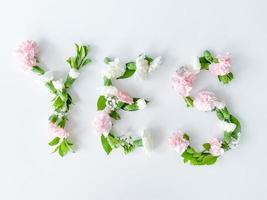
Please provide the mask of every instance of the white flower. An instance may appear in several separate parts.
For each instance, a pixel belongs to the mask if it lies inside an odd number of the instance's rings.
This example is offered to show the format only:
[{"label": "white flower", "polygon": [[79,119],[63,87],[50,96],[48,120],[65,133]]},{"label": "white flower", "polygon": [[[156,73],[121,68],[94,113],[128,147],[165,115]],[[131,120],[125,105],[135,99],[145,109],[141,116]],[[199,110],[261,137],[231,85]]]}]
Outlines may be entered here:
[{"label": "white flower", "polygon": [[74,79],[78,78],[80,74],[81,73],[77,70],[73,68],[71,68],[69,72],[69,76]]},{"label": "white flower", "polygon": [[112,86],[103,86],[105,87],[101,87],[99,90],[100,95],[107,96],[116,96],[118,91],[116,87]]},{"label": "white flower", "polygon": [[53,71],[49,71],[45,72],[41,77],[40,75],[40,80],[45,83],[46,83],[53,80]]},{"label": "white flower", "polygon": [[225,106],[225,103],[221,102],[216,102],[216,108],[220,110],[225,108],[226,104]]},{"label": "white flower", "polygon": [[139,110],[142,110],[146,108],[147,104],[145,100],[143,99],[138,99],[136,102],[137,105]]},{"label": "white flower", "polygon": [[61,79],[59,80],[57,80],[52,82],[54,86],[56,89],[61,91],[64,87],[64,85]]},{"label": "white flower", "polygon": [[111,61],[107,64],[109,65],[107,69],[105,70],[103,75],[109,79],[116,78],[117,78],[123,75],[126,69],[126,66],[118,59],[120,58],[115,58],[114,61]]},{"label": "white flower", "polygon": [[144,55],[141,55],[137,57],[136,60],[136,72],[135,72],[137,77],[140,79],[144,79],[146,78],[148,73],[149,67],[147,60],[146,60]]},{"label": "white flower", "polygon": [[153,148],[153,138],[151,133],[146,130],[142,130],[141,135],[143,146],[146,152],[149,153],[150,153]]},{"label": "white flower", "polygon": [[200,71],[201,70],[201,66],[199,62],[199,58],[197,57],[195,57],[192,61],[191,67],[191,71],[195,74],[198,74]]},{"label": "white flower", "polygon": [[150,73],[158,69],[162,63],[162,57],[160,56],[161,57],[156,57],[152,62],[149,67],[148,73],[149,72]]},{"label": "white flower", "polygon": [[113,98],[109,96],[106,98],[106,106],[110,108],[111,110],[115,110],[117,107],[118,99],[117,98]]},{"label": "white flower", "polygon": [[224,131],[229,132],[233,132],[235,130],[236,126],[234,123],[232,123],[224,122],[223,127],[224,125]]}]

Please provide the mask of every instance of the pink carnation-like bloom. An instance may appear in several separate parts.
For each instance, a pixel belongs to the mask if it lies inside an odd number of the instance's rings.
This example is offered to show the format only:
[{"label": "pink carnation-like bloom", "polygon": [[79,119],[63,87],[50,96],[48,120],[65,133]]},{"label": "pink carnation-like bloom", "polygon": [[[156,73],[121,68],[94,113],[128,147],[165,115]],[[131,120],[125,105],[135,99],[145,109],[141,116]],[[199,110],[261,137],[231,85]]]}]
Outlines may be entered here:
[{"label": "pink carnation-like bloom", "polygon": [[189,93],[192,89],[193,82],[195,77],[194,78],[194,74],[185,67],[182,67],[176,71],[172,78],[171,82],[172,86],[180,95],[184,97],[189,96]]},{"label": "pink carnation-like bloom", "polygon": [[198,110],[203,111],[210,111],[214,109],[218,103],[217,99],[214,93],[207,91],[202,91],[198,93],[194,100],[194,105]]},{"label": "pink carnation-like bloom", "polygon": [[62,139],[70,137],[69,136],[69,132],[68,132],[63,128],[61,128],[52,123],[48,124],[50,125],[50,130],[51,130],[53,135]]},{"label": "pink carnation-like bloom", "polygon": [[127,94],[127,93],[122,91],[118,91],[116,96],[118,97],[119,101],[129,104],[132,104],[133,102],[133,98]]},{"label": "pink carnation-like bloom", "polygon": [[31,69],[35,64],[36,66],[37,62],[39,54],[39,48],[36,42],[31,40],[27,40],[27,41],[22,42],[17,49],[16,52],[18,55],[23,65],[26,69]]},{"label": "pink carnation-like bloom", "polygon": [[175,133],[171,136],[169,137],[168,141],[169,145],[173,148],[180,154],[181,154],[186,150],[189,145],[189,141],[183,138],[184,135],[183,132],[179,131],[180,132]]},{"label": "pink carnation-like bloom", "polygon": [[94,123],[97,133],[102,134],[106,136],[108,135],[112,127],[112,123],[111,118],[109,115],[109,111],[111,110],[106,109],[108,110],[105,110],[98,115],[95,120]]},{"label": "pink carnation-like bloom", "polygon": [[221,148],[221,142],[216,138],[212,138],[209,142],[209,143],[211,146],[209,151],[212,155],[216,156],[220,156],[224,154],[224,150],[225,149]]},{"label": "pink carnation-like bloom", "polygon": [[230,69],[232,61],[231,58],[231,54],[229,53],[225,54],[227,55],[221,56],[217,56],[219,63],[213,63],[209,65],[209,71],[213,74],[217,76],[219,75],[222,76],[227,74],[230,73]]}]

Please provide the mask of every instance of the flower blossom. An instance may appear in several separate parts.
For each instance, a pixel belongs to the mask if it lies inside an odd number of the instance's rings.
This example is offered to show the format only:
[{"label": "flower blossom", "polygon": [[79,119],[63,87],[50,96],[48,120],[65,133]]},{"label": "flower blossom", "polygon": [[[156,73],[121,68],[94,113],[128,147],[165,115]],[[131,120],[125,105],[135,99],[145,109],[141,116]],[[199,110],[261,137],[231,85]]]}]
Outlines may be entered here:
[{"label": "flower blossom", "polygon": [[180,95],[184,97],[189,96],[189,94],[192,89],[193,82],[194,78],[194,74],[185,67],[182,67],[176,71],[172,78],[171,82],[172,86]]},{"label": "flower blossom", "polygon": [[218,62],[219,63],[213,63],[209,65],[209,71],[213,74],[217,76],[222,76],[227,74],[230,73],[230,69],[231,65],[232,62],[230,53],[225,54],[227,55],[221,56],[217,56]]},{"label": "flower blossom", "polygon": [[190,143],[189,142],[189,141],[184,138],[184,136],[183,132],[179,131],[180,132],[175,133],[171,136],[169,137],[168,141],[169,145],[173,148],[180,154],[181,154],[186,150]]}]

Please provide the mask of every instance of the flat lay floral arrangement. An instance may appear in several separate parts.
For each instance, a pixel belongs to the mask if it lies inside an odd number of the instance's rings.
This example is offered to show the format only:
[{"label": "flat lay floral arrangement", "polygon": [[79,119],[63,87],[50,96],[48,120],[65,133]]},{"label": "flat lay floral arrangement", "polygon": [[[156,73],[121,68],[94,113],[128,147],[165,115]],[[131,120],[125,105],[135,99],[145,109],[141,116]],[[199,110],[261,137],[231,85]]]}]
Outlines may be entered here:
[{"label": "flat lay floral arrangement", "polygon": [[[220,122],[223,124],[224,132],[222,139],[214,138],[203,144],[203,150],[199,151],[190,145],[191,138],[188,133],[181,131],[176,132],[169,137],[167,143],[183,158],[184,162],[193,165],[213,165],[225,152],[234,148],[238,145],[240,138],[241,126],[237,118],[230,113],[225,103],[219,100],[213,92],[205,90],[199,92],[195,95],[190,94],[198,74],[202,71],[209,71],[212,75],[216,76],[219,82],[223,84],[228,84],[233,80],[234,76],[230,70],[232,63],[232,59],[230,54],[220,55],[215,56],[211,52],[206,50],[203,55],[197,58],[192,66],[181,67],[176,71],[171,79],[171,86],[183,99],[187,108],[195,108],[200,111],[215,113]],[[150,74],[161,66],[162,62],[162,57],[153,57],[145,54],[141,54],[134,59],[127,62],[123,62],[118,58],[113,59],[107,57],[103,60],[106,67],[102,75],[103,85],[99,90],[99,96],[96,103],[98,113],[93,122],[96,131],[100,137],[100,141],[105,152],[109,154],[115,149],[121,148],[125,154],[132,152],[138,148],[143,147],[146,153],[150,153],[153,149],[153,134],[146,130],[142,130],[134,136],[127,133],[122,133],[118,134],[113,128],[116,121],[121,119],[120,112],[131,112],[145,109],[149,104],[149,100],[143,98],[130,96],[128,93],[117,88],[114,84],[118,79],[136,78],[136,80],[145,80]],[[18,56],[25,71],[30,71],[38,77],[53,95],[52,104],[53,110],[49,118],[49,123],[51,139],[48,144],[53,148],[53,152],[57,152],[62,157],[74,149],[74,145],[70,138],[70,133],[66,130],[65,126],[68,120],[69,112],[74,103],[69,90],[80,75],[82,68],[92,62],[88,55],[90,50],[89,46],[75,44],[75,55],[70,57],[66,60],[70,68],[67,75],[64,79],[55,79],[52,71],[46,71],[42,66],[40,60],[40,49],[35,41],[29,40],[22,42],[16,50]]]}]

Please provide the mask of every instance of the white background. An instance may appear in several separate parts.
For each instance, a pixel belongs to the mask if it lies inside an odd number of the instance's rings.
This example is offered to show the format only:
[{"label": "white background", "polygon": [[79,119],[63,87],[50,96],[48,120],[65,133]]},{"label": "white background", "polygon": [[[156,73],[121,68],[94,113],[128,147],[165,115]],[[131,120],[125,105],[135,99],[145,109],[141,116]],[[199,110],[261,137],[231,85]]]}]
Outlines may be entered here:
[{"label": "white background", "polygon": [[[218,200],[233,199],[267,199],[266,183],[267,175],[266,171],[267,167],[266,144],[267,137],[266,122],[267,24],[267,2],[263,0],[252,1],[238,0],[213,1],[141,0],[128,1],[124,0],[66,1],[45,0],[41,1],[32,0],[2,1],[0,9],[1,34],[0,41],[0,64],[1,70],[0,87],[1,91],[0,106],[1,139],[0,200],[54,200],[58,199],[71,200],[105,199],[114,200],[129,200],[140,199],[153,200],[214,199]],[[170,78],[177,67],[191,62],[192,58],[199,55],[205,48],[217,53],[231,52],[233,56],[233,71],[235,78],[231,84],[223,86],[212,76],[204,72],[198,78],[194,92],[200,89],[209,89],[215,92],[219,98],[225,101],[232,112],[241,120],[243,131],[240,146],[235,150],[229,152],[213,166],[197,167],[183,164],[178,155],[168,147],[166,139],[174,131],[181,129],[190,133],[194,145],[198,147],[212,136],[221,136],[222,132],[219,127],[219,122],[213,114],[199,112],[193,109],[186,109],[183,100],[170,88]],[[102,86],[101,72],[104,68],[103,60],[104,56],[119,57],[125,61],[131,60],[144,51],[153,56],[163,55],[164,65],[145,81],[137,81],[133,78],[116,82],[118,87],[127,91],[134,96],[144,97],[152,101],[146,110],[130,113],[122,113],[122,120],[115,125],[119,133],[131,132],[138,136],[141,129],[146,128],[155,135],[155,150],[149,158],[141,148],[127,157],[119,149],[106,156],[101,146],[99,136],[95,133],[92,122],[96,114],[96,102],[98,95],[96,88]],[[35,39],[41,47],[41,60],[46,69],[59,71],[61,76],[66,74],[69,69],[65,59],[74,53],[73,43],[91,44],[92,50],[90,54],[93,61],[83,72],[71,90],[76,103],[71,112],[68,128],[78,148],[76,154],[69,154],[63,158],[51,153],[51,148],[47,145],[48,139],[47,117],[51,111],[51,96],[46,88],[32,77],[22,70],[14,54],[14,50],[19,43],[27,39]]]}]

